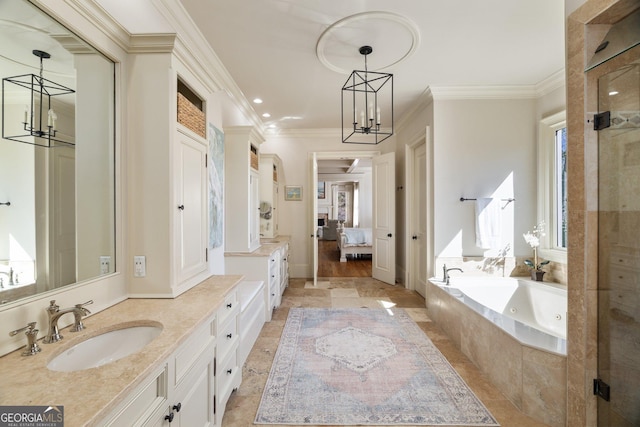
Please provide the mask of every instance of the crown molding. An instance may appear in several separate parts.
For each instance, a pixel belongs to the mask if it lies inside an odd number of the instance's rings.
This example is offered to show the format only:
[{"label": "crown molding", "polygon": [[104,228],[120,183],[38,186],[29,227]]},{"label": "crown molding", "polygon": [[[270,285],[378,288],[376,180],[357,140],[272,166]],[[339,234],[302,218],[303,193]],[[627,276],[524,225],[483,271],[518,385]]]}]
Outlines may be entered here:
[{"label": "crown molding", "polygon": [[176,34],[172,33],[161,34],[155,33],[153,34],[134,34],[130,35],[127,52],[132,54],[151,53],[171,53],[176,45]]},{"label": "crown molding", "polygon": [[266,137],[272,136],[276,137],[299,138],[342,138],[342,130],[339,128],[328,128],[306,129],[276,129],[268,128],[264,133]]},{"label": "crown molding", "polygon": [[433,99],[438,100],[475,99],[529,99],[538,98],[564,86],[565,84],[565,70],[563,68],[540,82],[532,85],[503,85],[481,86],[431,86],[427,89],[433,94]]},{"label": "crown molding", "polygon": [[566,77],[565,70],[566,69],[562,68],[547,78],[536,84],[536,92],[538,97],[541,97],[551,92],[561,88],[566,87]]},{"label": "crown molding", "polygon": [[[65,0],[65,3],[87,21],[96,29],[122,50],[127,52],[130,42],[130,33],[121,25],[99,4],[93,0]],[[65,17],[66,13],[60,13],[57,9],[53,10],[45,4],[43,0],[38,0],[38,6],[43,8],[49,12],[57,20],[67,27],[78,28],[74,25],[70,26]],[[99,50],[104,54],[109,56],[109,52],[104,50],[106,47],[92,36],[89,45]],[[97,48],[96,43],[102,46]],[[81,30],[85,30],[84,26]]]},{"label": "crown molding", "polygon": [[429,105],[433,102],[434,98],[433,94],[430,88],[428,86],[419,96],[417,101],[412,105],[411,109],[407,112],[397,121],[396,126],[397,129],[403,129],[409,122],[415,118],[415,116],[425,109]]},{"label": "crown molding", "polygon": [[225,91],[232,102],[251,125],[255,127],[264,133],[264,124],[257,114],[224,65],[188,13],[180,1],[172,0],[159,0],[154,3],[158,10],[177,33],[178,40],[176,52],[180,60],[192,69],[195,75],[199,75],[202,80],[206,82],[212,92]]},{"label": "crown molding", "polygon": [[430,86],[429,88],[433,96],[434,100],[451,100],[474,99],[529,99],[537,97],[535,85],[498,85],[494,86]]}]

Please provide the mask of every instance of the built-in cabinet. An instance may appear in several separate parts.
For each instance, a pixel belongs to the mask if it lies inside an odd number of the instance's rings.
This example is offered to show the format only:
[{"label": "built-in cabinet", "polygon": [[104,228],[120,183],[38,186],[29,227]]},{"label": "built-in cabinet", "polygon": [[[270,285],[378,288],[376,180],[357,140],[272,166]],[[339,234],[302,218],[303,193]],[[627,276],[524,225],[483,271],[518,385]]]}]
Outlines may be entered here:
[{"label": "built-in cabinet", "polygon": [[237,328],[237,320],[240,309],[236,290],[232,290],[225,298],[223,303],[213,315],[197,328],[171,356],[139,386],[125,398],[121,404],[107,418],[106,426],[138,425],[164,427],[194,427],[221,426],[226,404],[233,390],[239,387],[241,380],[241,369],[237,362],[237,351],[241,340]]},{"label": "built-in cabinet", "polygon": [[191,426],[196,427],[217,425],[213,405],[215,378],[216,326],[215,314],[202,325],[153,373],[146,380],[124,399],[122,404],[107,418],[106,426],[138,425],[153,426]]},{"label": "built-in cabinet", "polygon": [[130,297],[174,297],[189,289],[208,277],[207,254],[207,160],[208,142],[206,138],[204,100],[209,92],[172,50],[165,52],[143,52],[134,54],[128,72],[129,142],[127,146],[129,161],[128,178],[131,182],[127,190],[129,223],[127,239],[129,259],[123,260],[121,269],[127,271]]},{"label": "built-in cabinet", "polygon": [[251,252],[260,247],[260,217],[259,204],[260,200],[259,167],[259,146],[265,140],[255,128],[247,126],[229,127],[224,129],[225,137],[225,248],[226,252]]},{"label": "built-in cabinet", "polygon": [[264,282],[265,286],[264,290],[265,294],[265,321],[270,321],[272,317],[272,313],[274,309],[280,306],[282,294],[288,285],[289,275],[288,265],[289,249],[288,241],[285,237],[281,242],[263,244],[261,248],[249,254],[237,253],[225,253],[225,269],[228,274],[240,274],[244,275],[246,280]]},{"label": "built-in cabinet", "polygon": [[267,154],[261,153],[260,160],[260,233],[263,238],[272,238],[277,237],[279,233],[278,212],[278,204],[280,187],[280,183],[283,182],[282,175],[281,159],[275,154]]}]

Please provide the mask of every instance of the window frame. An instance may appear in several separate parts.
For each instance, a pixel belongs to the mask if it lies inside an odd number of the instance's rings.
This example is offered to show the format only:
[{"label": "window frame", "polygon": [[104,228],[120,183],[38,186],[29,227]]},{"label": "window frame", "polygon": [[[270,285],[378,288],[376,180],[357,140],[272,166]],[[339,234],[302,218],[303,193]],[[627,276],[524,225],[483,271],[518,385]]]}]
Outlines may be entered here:
[{"label": "window frame", "polygon": [[539,255],[543,258],[555,262],[567,264],[567,248],[559,247],[554,243],[558,241],[556,233],[557,228],[556,223],[557,200],[556,189],[556,166],[555,157],[556,131],[566,127],[566,110],[543,117],[540,121],[538,139],[538,163],[537,167],[538,175],[538,219],[545,222],[545,236],[540,239]]}]

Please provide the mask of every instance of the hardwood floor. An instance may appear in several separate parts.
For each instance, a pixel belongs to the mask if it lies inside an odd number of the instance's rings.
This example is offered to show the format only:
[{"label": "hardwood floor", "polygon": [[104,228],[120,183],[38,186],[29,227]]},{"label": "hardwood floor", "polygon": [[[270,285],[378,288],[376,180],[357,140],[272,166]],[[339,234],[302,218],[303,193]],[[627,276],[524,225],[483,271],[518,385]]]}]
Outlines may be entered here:
[{"label": "hardwood floor", "polygon": [[337,242],[329,240],[319,240],[318,277],[371,277],[372,273],[372,262],[371,255],[366,255],[355,258],[351,256],[347,258],[347,262],[342,263],[339,261],[340,257],[340,252],[337,246]]}]

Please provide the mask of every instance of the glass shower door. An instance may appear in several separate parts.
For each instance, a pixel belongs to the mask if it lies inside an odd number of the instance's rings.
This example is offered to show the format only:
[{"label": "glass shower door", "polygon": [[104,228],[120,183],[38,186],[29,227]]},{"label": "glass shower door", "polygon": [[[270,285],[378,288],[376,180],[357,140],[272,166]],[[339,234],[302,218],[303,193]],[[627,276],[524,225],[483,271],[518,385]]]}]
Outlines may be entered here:
[{"label": "glass shower door", "polygon": [[598,273],[598,360],[599,380],[594,381],[594,389],[602,398],[598,400],[598,426],[640,426],[640,64],[632,64],[600,77],[598,84],[598,106],[603,127],[598,134],[599,156]]}]

